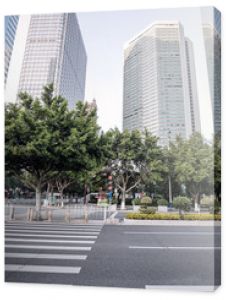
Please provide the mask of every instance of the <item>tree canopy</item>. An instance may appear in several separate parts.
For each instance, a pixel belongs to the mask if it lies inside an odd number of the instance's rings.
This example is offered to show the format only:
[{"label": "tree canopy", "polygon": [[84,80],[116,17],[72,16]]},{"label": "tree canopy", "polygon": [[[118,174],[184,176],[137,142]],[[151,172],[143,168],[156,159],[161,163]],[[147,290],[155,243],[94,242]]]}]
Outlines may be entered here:
[{"label": "tree canopy", "polygon": [[126,130],[122,133],[117,129],[107,132],[109,143],[108,165],[111,171],[113,177],[113,181],[116,187],[120,190],[122,195],[121,208],[125,208],[125,200],[126,194],[130,192],[140,184],[143,182],[154,182],[160,180],[162,167],[161,158],[161,150],[157,143],[158,139],[146,131],[145,133],[141,133],[140,131],[136,130],[130,132]]},{"label": "tree canopy", "polygon": [[173,158],[173,166],[175,173],[176,180],[180,183],[185,185],[187,191],[191,194],[193,199],[195,203],[199,203],[200,199],[200,192],[204,193],[208,189],[212,189],[213,185],[213,180],[214,176],[213,169],[213,151],[212,146],[205,142],[203,138],[199,133],[195,133],[188,140],[184,140],[179,137],[176,139],[175,143],[171,143],[170,150],[171,154]]},{"label": "tree canopy", "polygon": [[20,94],[18,103],[6,105],[5,116],[5,157],[6,171],[19,177],[28,186],[36,190],[36,206],[37,212],[40,210],[42,189],[52,177],[59,173],[69,171],[76,172],[78,177],[79,172],[90,171],[94,169],[99,164],[102,157],[99,143],[100,137],[100,129],[97,123],[96,109],[91,109],[87,103],[78,102],[74,110],[68,110],[67,100],[59,96],[54,96],[53,90],[53,86],[49,85],[44,88],[41,99],[33,98],[27,93]]}]

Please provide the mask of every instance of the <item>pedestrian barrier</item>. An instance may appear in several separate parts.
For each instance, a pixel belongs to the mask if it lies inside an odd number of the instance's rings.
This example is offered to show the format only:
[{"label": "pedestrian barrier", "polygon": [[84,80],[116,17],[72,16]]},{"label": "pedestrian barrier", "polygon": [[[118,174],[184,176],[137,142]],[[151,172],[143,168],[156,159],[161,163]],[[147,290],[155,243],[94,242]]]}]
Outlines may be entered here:
[{"label": "pedestrian barrier", "polygon": [[[13,221],[11,220],[20,221],[25,221],[29,222],[33,221],[37,221],[37,215],[39,215],[41,220],[51,222],[58,221],[56,222],[73,223],[88,223],[91,221],[97,221],[101,223],[110,223],[110,218],[117,209],[116,205],[100,206],[93,204],[89,204],[85,205],[81,204],[66,205],[61,207],[50,207],[42,206],[38,214],[36,210],[35,206],[19,205],[13,205],[5,206],[5,215],[6,221]],[[111,218],[111,223],[113,222]]]}]

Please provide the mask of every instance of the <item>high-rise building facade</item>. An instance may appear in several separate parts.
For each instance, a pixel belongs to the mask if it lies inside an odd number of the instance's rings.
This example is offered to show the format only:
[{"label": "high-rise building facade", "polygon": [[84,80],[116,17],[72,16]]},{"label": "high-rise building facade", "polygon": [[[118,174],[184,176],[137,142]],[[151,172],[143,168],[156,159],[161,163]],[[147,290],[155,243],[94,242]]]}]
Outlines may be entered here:
[{"label": "high-rise building facade", "polygon": [[15,37],[18,23],[19,17],[20,16],[6,16],[5,19],[5,57],[4,76],[4,84],[6,84],[7,80],[9,67],[14,44]]},{"label": "high-rise building facade", "polygon": [[188,89],[189,95],[190,105],[191,121],[191,125],[192,133],[199,132],[201,132],[200,115],[200,114],[197,91],[197,84],[195,66],[193,44],[190,39],[186,38],[185,39],[185,46],[186,60],[188,79],[188,85],[189,91]]},{"label": "high-rise building facade", "polygon": [[[74,13],[62,13],[58,14],[45,14],[31,15],[25,43],[25,47],[18,85],[17,93],[25,91],[35,97],[40,97],[45,84],[53,83],[55,94],[63,96],[68,100],[69,108],[74,108],[76,101],[84,100],[85,87],[86,67],[87,57],[76,14]],[[19,25],[24,26],[23,23]]]},{"label": "high-rise building facade", "polygon": [[[154,23],[126,44],[124,51],[124,76],[123,129],[129,130],[138,129],[142,131],[146,128],[152,133],[160,138],[159,143],[167,146],[170,140],[174,140],[177,135],[187,138],[191,135],[193,131],[200,131],[200,123],[195,123],[195,119],[199,119],[198,112],[193,117],[193,130],[192,127],[192,108],[197,107],[197,93],[194,81],[191,76],[194,71],[194,66],[190,59],[193,59],[192,46],[189,40],[187,44],[187,51],[182,25],[176,21]],[[190,69],[188,67],[188,60]]]},{"label": "high-rise building facade", "polygon": [[206,57],[209,85],[213,116],[213,121],[214,133],[217,133],[221,131],[221,13],[215,8],[205,7],[201,9],[202,25],[204,41]]}]

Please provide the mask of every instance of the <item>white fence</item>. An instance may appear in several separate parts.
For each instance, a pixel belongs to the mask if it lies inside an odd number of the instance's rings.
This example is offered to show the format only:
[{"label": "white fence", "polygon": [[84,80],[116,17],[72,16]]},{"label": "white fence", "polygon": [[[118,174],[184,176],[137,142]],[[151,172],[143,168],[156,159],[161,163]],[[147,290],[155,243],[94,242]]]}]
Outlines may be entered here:
[{"label": "white fence", "polygon": [[[111,218],[113,214],[117,210],[116,205],[109,205],[104,207],[93,204],[89,204],[85,205],[81,204],[75,204],[62,207],[44,207],[43,205],[40,211],[41,220],[45,221],[54,222],[79,223],[87,223],[91,221],[97,221],[103,223],[107,223]],[[37,212],[34,206],[29,206],[13,205],[9,205],[5,207],[5,220],[7,221],[12,220],[32,222],[37,220],[36,217]]]}]

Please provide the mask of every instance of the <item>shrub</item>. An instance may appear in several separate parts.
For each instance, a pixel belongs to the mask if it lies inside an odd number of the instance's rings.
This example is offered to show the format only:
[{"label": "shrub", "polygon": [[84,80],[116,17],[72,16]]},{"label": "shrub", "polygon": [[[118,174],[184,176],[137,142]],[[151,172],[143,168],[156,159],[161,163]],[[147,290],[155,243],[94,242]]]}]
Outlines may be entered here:
[{"label": "shrub", "polygon": [[157,199],[157,204],[160,206],[168,206],[168,201],[165,199],[159,199],[158,201]]},{"label": "shrub", "polygon": [[140,210],[140,213],[145,214],[155,214],[156,212],[156,208],[152,207],[148,208],[140,208],[139,212]]},{"label": "shrub", "polygon": [[141,205],[145,208],[147,208],[148,205],[151,205],[152,201],[151,197],[146,196],[142,198],[140,202]]},{"label": "shrub", "polygon": [[221,215],[217,214],[215,215],[211,214],[207,213],[209,214],[186,214],[184,217],[185,220],[216,220],[220,221],[221,219]]},{"label": "shrub", "polygon": [[179,209],[179,214],[181,219],[183,219],[184,215],[184,211],[189,211],[191,207],[191,201],[190,199],[186,197],[179,196],[175,198],[174,198],[173,202],[173,206],[178,209]]},{"label": "shrub", "polygon": [[157,206],[158,204],[157,205],[158,200],[163,199],[163,196],[159,194],[154,194],[152,198],[152,206]]},{"label": "shrub", "polygon": [[161,213],[163,214],[157,213],[152,214],[140,213],[128,213],[126,217],[126,218],[130,219],[145,220],[179,220],[179,215],[177,214],[173,214]]},{"label": "shrub", "polygon": [[[178,214],[166,213],[157,213],[153,214],[139,213],[128,213],[126,216],[127,219],[142,220],[180,220],[180,216]],[[184,216],[184,220],[201,220],[199,221],[211,220],[220,221],[221,219],[221,215],[217,214],[216,215],[208,214],[187,214]]]},{"label": "shrub", "polygon": [[208,196],[205,196],[201,198],[200,203],[201,206],[204,207],[208,208],[209,207],[213,207],[214,205],[214,196],[212,195]]},{"label": "shrub", "polygon": [[141,198],[136,198],[132,200],[132,204],[135,205],[140,205],[141,200],[139,199]]},{"label": "shrub", "polygon": [[118,204],[118,202],[117,198],[113,197],[112,202],[112,204]]},{"label": "shrub", "polygon": [[219,213],[221,209],[220,204],[217,200],[215,200],[212,206],[211,208],[210,206],[210,213],[213,214],[218,214]]}]

